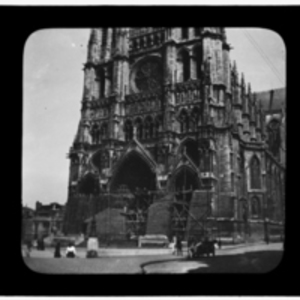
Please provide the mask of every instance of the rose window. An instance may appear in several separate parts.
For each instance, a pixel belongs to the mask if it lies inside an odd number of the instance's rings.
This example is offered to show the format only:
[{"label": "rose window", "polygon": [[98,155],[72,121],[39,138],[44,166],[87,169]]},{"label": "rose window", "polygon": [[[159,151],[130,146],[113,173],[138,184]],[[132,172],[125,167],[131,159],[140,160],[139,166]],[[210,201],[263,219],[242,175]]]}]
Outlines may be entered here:
[{"label": "rose window", "polygon": [[149,91],[158,90],[161,88],[162,78],[162,69],[161,64],[157,61],[147,61],[140,65],[140,66],[137,71],[135,77],[135,84],[139,91]]}]

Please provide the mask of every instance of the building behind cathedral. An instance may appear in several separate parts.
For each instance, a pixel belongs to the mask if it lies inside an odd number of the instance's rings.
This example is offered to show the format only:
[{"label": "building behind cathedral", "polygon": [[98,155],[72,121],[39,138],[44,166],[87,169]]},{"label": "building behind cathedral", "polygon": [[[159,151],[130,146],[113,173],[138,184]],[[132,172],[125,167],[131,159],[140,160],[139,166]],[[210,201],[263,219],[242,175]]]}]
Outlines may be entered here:
[{"label": "building behind cathedral", "polygon": [[246,237],[262,239],[265,235],[265,222],[267,221],[270,234],[282,232],[285,215],[285,89],[255,93],[235,64],[230,61],[230,49],[224,28],[95,28],[91,30],[88,46],[88,55],[84,70],[84,87],[80,120],[76,136],[69,152],[70,172],[64,227],[65,234],[89,233],[91,221],[95,217],[97,235],[100,239],[123,240],[131,236],[150,234],[179,235],[184,239],[207,233],[235,240]]}]

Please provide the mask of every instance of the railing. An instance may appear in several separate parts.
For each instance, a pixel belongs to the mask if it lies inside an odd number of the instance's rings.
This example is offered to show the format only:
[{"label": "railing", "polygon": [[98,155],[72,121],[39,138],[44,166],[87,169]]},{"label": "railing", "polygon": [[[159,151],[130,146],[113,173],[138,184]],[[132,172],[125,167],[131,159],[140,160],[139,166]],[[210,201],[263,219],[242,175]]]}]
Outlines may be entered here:
[{"label": "railing", "polygon": [[140,28],[132,28],[130,31],[130,38],[134,38],[139,36],[146,35],[146,34],[158,32],[163,30],[166,28],[157,27],[159,28],[151,27],[144,27]]},{"label": "railing", "polygon": [[161,100],[162,94],[159,92],[155,92],[151,93],[142,93],[134,94],[126,96],[125,105],[125,111],[127,115],[131,115],[145,113],[157,111],[161,110]]},{"label": "railing", "polygon": [[146,28],[133,33],[131,37],[130,44],[130,50],[131,52],[140,51],[144,49],[147,49],[161,45],[165,40],[165,30],[164,28],[160,28],[152,30],[148,30],[148,28]]},{"label": "railing", "polygon": [[160,89],[156,89],[158,90],[153,91],[137,93],[132,94],[128,95],[125,96],[125,102],[129,103],[130,102],[140,101],[151,100],[160,100],[162,95],[162,93]]},{"label": "railing", "polygon": [[200,101],[202,95],[201,94],[201,82],[198,78],[197,80],[191,80],[184,82],[175,84],[175,94],[176,104],[186,103],[187,102]]}]

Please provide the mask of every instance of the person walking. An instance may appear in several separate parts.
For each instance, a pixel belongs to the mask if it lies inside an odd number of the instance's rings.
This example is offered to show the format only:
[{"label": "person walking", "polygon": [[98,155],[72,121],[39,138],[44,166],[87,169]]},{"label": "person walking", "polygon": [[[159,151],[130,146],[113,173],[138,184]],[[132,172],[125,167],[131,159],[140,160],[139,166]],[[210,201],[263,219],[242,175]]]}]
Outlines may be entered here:
[{"label": "person walking", "polygon": [[61,246],[59,240],[56,244],[55,248],[54,257],[55,258],[60,258],[61,257],[60,248]]},{"label": "person walking", "polygon": [[193,237],[191,237],[190,239],[189,237],[188,244],[188,258],[192,258],[193,257],[193,253],[195,241]]},{"label": "person walking", "polygon": [[175,238],[174,236],[171,240],[170,245],[169,243],[171,250],[172,248],[172,255],[175,255],[176,249],[176,245]]}]

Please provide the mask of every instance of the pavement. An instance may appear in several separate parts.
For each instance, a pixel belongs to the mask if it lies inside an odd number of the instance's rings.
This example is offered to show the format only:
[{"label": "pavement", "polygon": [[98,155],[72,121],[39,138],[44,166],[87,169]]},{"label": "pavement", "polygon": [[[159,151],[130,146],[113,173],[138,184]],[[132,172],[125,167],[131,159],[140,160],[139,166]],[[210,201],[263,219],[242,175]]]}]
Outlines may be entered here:
[{"label": "pavement", "polygon": [[[263,243],[258,243],[256,244],[246,244],[228,246],[221,249],[216,249],[216,257],[205,257],[195,260],[188,260],[185,255],[184,257],[171,260],[147,262],[141,265],[144,274],[172,273],[188,273],[189,271],[197,269],[200,270],[211,267],[212,263],[218,258],[222,257],[223,261],[233,262],[231,258],[242,257],[238,262],[243,264],[245,269],[247,269],[247,263],[252,267],[254,260],[250,260],[247,258],[242,256],[242,254],[261,253],[270,253],[270,251],[283,251],[283,247],[282,243],[267,244]],[[229,262],[225,272],[230,272],[232,267]]]},{"label": "pavement", "polygon": [[[106,248],[98,248],[98,256],[102,258],[107,257],[119,257],[144,256],[167,256],[172,254],[172,249],[168,248],[134,248],[128,249]],[[34,258],[54,258],[54,248],[46,248],[42,251],[36,249],[32,249],[30,256]],[[86,248],[76,248],[76,254],[77,258],[86,258],[86,254],[87,252]],[[61,248],[61,255],[65,257],[65,252],[66,248]],[[21,250],[24,251],[23,256],[25,256],[25,247]]]},{"label": "pavement", "polygon": [[[86,248],[77,248],[77,257],[73,259],[62,257],[58,259],[54,258],[54,248],[47,248],[43,251],[39,251],[34,248],[31,252],[30,257],[24,257],[24,262],[31,270],[41,273],[49,273],[54,274],[61,273],[65,274],[74,273],[97,273],[114,274],[112,273],[125,274],[175,273],[186,273],[192,270],[202,268],[208,268],[209,264],[219,256],[225,258],[231,255],[232,257],[251,252],[283,250],[283,243],[272,243],[267,245],[264,243],[258,243],[254,244],[245,244],[225,246],[220,249],[216,249],[216,258],[207,258],[199,260],[188,260],[186,251],[183,251],[184,256],[175,256],[171,254],[171,249],[111,249],[99,248],[99,257],[95,259],[86,259]],[[65,248],[61,248],[61,253],[64,255]]]}]

